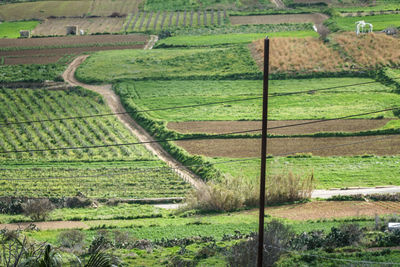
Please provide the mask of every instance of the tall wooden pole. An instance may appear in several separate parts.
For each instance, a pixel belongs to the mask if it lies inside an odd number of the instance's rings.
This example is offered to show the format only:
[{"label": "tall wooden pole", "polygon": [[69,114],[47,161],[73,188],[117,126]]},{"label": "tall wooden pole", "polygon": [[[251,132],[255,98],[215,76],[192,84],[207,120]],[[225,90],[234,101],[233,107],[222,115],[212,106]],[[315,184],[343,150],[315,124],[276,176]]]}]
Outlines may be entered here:
[{"label": "tall wooden pole", "polygon": [[269,65],[269,39],[270,38],[266,37],[264,43],[264,66],[263,89],[263,103],[262,126],[262,136],[261,159],[261,164],[260,187],[260,192],[259,215],[259,232],[258,249],[258,253],[257,266],[262,267],[263,259],[263,252],[264,248],[263,244],[264,238],[264,214],[265,204],[266,166],[267,144],[267,133],[268,111],[268,87]]}]

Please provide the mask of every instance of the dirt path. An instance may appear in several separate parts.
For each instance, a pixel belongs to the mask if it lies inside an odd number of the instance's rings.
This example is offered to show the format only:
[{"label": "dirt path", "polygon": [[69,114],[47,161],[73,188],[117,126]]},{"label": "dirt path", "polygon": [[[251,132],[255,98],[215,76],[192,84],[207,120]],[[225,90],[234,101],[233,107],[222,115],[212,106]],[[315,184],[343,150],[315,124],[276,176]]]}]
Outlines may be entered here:
[{"label": "dirt path", "polygon": [[77,221],[51,221],[49,222],[33,222],[35,223],[28,222],[16,223],[4,224],[0,224],[0,229],[16,230],[21,229],[23,230],[31,227],[31,225],[37,226],[36,227],[40,230],[46,230],[67,229],[85,229],[89,228],[88,225],[83,222]]},{"label": "dirt path", "polygon": [[150,39],[144,48],[144,50],[151,50],[155,44],[158,40],[158,36],[156,35],[151,35],[151,38]]},{"label": "dirt path", "polygon": [[[62,76],[66,82],[73,86],[80,86],[98,93],[102,95],[108,105],[113,113],[122,113],[126,112],[121,103],[119,96],[115,94],[110,84],[100,85],[94,85],[84,84],[76,80],[74,75],[77,68],[89,55],[84,55],[76,58],[68,67]],[[204,184],[199,177],[194,174],[170,155],[157,143],[146,143],[144,146],[173,169],[183,179],[191,184],[196,188],[200,188]],[[141,142],[151,142],[155,140],[138,124],[127,114],[118,114],[117,117],[136,137]]]},{"label": "dirt path", "polygon": [[341,189],[319,190],[314,190],[312,194],[312,198],[322,198],[326,199],[335,196],[343,195],[342,196],[362,194],[364,195],[371,194],[388,194],[399,193],[400,191],[400,186],[386,186],[388,187],[381,186],[383,187],[361,188],[350,188],[342,190]]},{"label": "dirt path", "polygon": [[270,1],[278,7],[276,8],[284,9],[285,7],[285,6],[282,0],[272,0]]}]

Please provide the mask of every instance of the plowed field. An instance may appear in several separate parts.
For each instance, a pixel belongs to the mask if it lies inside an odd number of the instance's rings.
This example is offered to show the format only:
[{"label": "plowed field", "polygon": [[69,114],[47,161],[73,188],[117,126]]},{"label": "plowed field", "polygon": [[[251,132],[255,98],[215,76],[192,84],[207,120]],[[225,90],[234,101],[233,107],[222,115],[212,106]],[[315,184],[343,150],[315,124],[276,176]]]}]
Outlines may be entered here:
[{"label": "plowed field", "polygon": [[320,24],[329,17],[323,14],[315,13],[317,14],[298,14],[276,15],[267,15],[245,16],[230,16],[230,20],[231,24],[235,25],[256,24],[270,24],[293,23],[309,23]]},{"label": "plowed field", "polygon": [[314,220],[319,219],[340,218],[347,217],[370,216],[398,213],[400,209],[400,203],[396,202],[377,202],[349,201],[313,201],[313,202],[298,204],[273,207],[269,207],[265,209],[265,213],[273,216],[295,220]]},{"label": "plowed field", "polygon": [[[306,153],[310,152],[314,155],[323,156],[348,156],[369,154],[380,155],[398,155],[400,152],[400,135],[388,135],[384,136],[369,136],[347,137],[311,138],[268,138],[268,147],[267,154],[285,156],[291,154],[302,153]],[[192,154],[202,155],[212,157],[228,157],[232,158],[255,157],[259,157],[261,152],[261,139],[248,138],[250,139],[215,139],[199,140],[181,141],[175,142],[180,146]]]},{"label": "plowed field", "polygon": [[[268,132],[272,134],[288,135],[301,134],[307,134],[319,132],[355,132],[371,130],[379,128],[385,125],[390,119],[375,120],[357,119],[352,119],[350,120],[326,121],[327,122],[311,124],[300,126],[269,130]],[[167,126],[170,129],[182,133],[204,133],[217,134],[230,132],[254,130],[255,129],[261,129],[261,121],[189,121],[187,122],[169,122]],[[313,120],[291,120],[287,121],[268,121],[268,128],[278,127],[288,125],[313,122]],[[255,133],[260,133],[261,132],[253,132]]]},{"label": "plowed field", "polygon": [[[4,64],[8,65],[17,64],[39,64],[56,63],[63,55],[77,55],[86,52],[108,50],[133,49],[142,49],[148,37],[145,35],[137,34],[139,35],[106,35],[100,36],[96,35],[92,36],[80,36],[68,37],[46,38],[16,39],[0,39],[0,48],[16,47],[20,47],[20,50],[8,50],[0,51],[0,57],[4,57]],[[57,48],[60,46],[82,46],[80,47],[63,47]]]},{"label": "plowed field", "polygon": [[36,27],[32,32],[32,34],[37,36],[60,35],[66,35],[66,26],[71,25],[77,25],[81,31],[82,30],[86,33],[92,34],[95,33],[102,33],[106,32],[111,33],[117,33],[121,31],[125,18],[98,17],[99,18],[65,18],[47,19]]},{"label": "plowed field", "polygon": [[11,47],[32,47],[55,46],[66,46],[70,45],[91,44],[110,43],[133,42],[144,42],[148,40],[148,36],[143,34],[132,34],[128,35],[99,35],[77,36],[59,37],[41,38],[19,39],[0,39],[0,48]]}]

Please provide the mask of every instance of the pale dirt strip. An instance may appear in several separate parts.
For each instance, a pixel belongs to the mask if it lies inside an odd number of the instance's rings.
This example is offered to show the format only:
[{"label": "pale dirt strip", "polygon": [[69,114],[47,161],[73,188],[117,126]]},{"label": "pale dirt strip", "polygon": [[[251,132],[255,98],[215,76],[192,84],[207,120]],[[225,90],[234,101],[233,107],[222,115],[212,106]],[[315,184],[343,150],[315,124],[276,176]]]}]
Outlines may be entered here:
[{"label": "pale dirt strip", "polygon": [[[145,147],[172,168],[182,178],[191,184],[196,188],[201,188],[205,183],[196,175],[191,172],[191,171],[176,160],[163,149],[160,144],[154,142],[156,140],[149,135],[146,131],[127,114],[118,114],[117,117],[136,137],[141,142],[153,142],[144,144]],[[113,113],[125,113],[126,111],[122,105],[119,96],[115,94],[110,84],[102,85],[90,85],[82,83],[76,80],[75,75],[74,75],[77,68],[89,55],[84,55],[76,58],[68,67],[62,76],[66,82],[73,86],[80,86],[98,93],[103,96],[103,97]]]}]

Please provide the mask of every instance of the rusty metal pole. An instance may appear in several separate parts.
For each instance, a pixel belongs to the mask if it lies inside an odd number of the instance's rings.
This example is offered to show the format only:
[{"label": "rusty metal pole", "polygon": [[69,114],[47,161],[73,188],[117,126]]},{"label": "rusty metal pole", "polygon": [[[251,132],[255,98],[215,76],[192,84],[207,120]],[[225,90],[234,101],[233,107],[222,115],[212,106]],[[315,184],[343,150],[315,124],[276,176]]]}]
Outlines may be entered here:
[{"label": "rusty metal pole", "polygon": [[259,230],[258,249],[258,253],[257,266],[262,267],[263,259],[264,223],[265,196],[266,165],[267,145],[267,133],[268,111],[268,88],[269,66],[269,39],[270,38],[266,37],[264,43],[264,66],[263,89],[263,103],[262,126],[262,136],[261,159],[261,164],[260,187],[260,192],[259,215]]}]

